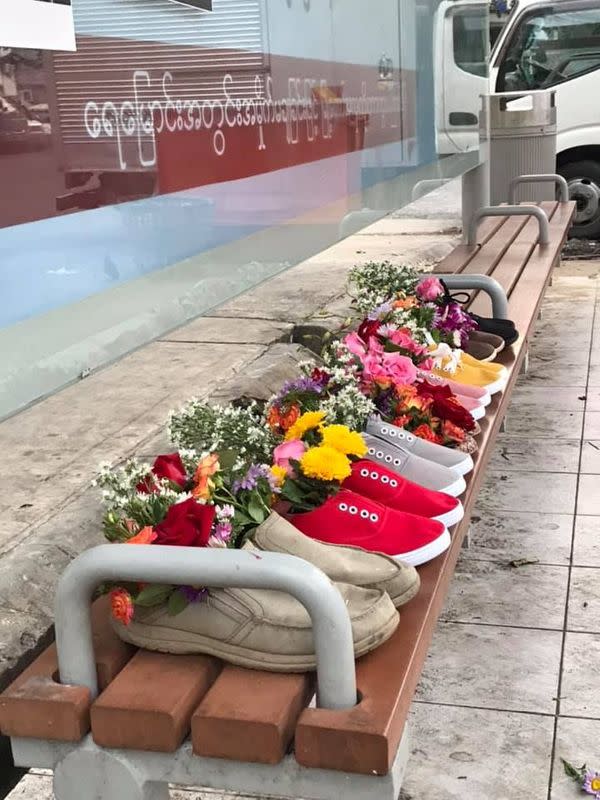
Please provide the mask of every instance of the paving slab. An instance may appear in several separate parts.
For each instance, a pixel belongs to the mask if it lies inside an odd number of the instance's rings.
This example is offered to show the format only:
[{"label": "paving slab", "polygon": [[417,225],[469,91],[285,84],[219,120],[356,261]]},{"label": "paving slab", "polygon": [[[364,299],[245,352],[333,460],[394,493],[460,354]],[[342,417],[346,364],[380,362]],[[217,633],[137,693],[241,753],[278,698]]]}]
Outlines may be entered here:
[{"label": "paving slab", "polygon": [[577,566],[584,566],[600,567],[600,516],[578,516],[575,520],[575,528],[573,554],[573,564]]},{"label": "paving slab", "polygon": [[[575,498],[577,479],[576,475],[551,472],[522,471],[517,473],[493,469],[489,470],[479,496],[479,501],[496,510],[513,511],[521,511],[529,509],[540,509],[543,497],[543,508],[548,513],[573,514],[575,509]],[[581,513],[595,513],[592,511]]]},{"label": "paving slab", "polygon": [[600,474],[600,439],[595,440],[586,440],[582,442],[581,453],[581,470],[583,473],[596,474]]},{"label": "paving slab", "polygon": [[[561,565],[568,565],[570,560],[574,518],[566,514],[557,514],[523,511],[513,511],[509,514],[493,509],[479,500],[472,516],[471,527],[470,546],[467,552],[467,558],[506,563],[515,560],[537,561],[542,564]],[[598,562],[600,566],[600,544],[598,550]],[[580,520],[592,519],[584,517]]]},{"label": "paving slab", "polygon": [[548,765],[552,750],[553,721],[549,717],[421,703],[414,703],[411,715],[412,746],[400,800],[510,800],[541,799],[548,779]]},{"label": "paving slab", "polygon": [[600,634],[600,567],[573,567],[571,573],[568,608],[567,625],[567,630]]},{"label": "paving slab", "polygon": [[448,622],[475,623],[562,630],[564,621],[569,573],[566,566],[529,565],[511,566],[511,562],[473,560],[464,555],[457,566],[441,619]]},{"label": "paving slab", "polygon": [[562,638],[561,632],[476,624],[464,624],[448,622],[439,624],[435,632],[415,699],[436,703],[467,706],[474,708],[490,708],[513,711],[554,714],[559,675]]},{"label": "paving slab", "polygon": [[234,322],[220,317],[208,316],[201,317],[189,324],[175,330],[160,339],[161,341],[178,342],[211,343],[246,345],[250,344],[269,344],[281,341],[289,341],[293,327],[291,323],[281,322],[265,319],[239,318]]},{"label": "paving slab", "polygon": [[563,671],[560,704],[560,713],[565,716],[571,716],[600,719],[600,634],[575,632],[567,632],[565,641]]},{"label": "paving slab", "polygon": [[[526,378],[521,377],[514,390],[510,408],[510,413],[515,409],[533,406],[541,410],[568,411],[583,411],[585,407],[586,397],[585,382],[578,386],[563,386],[553,385],[551,393],[544,387],[535,386],[526,382]],[[600,389],[598,395],[598,408],[600,411]]]},{"label": "paving slab", "polygon": [[561,759],[565,759],[574,766],[579,767],[584,763],[600,771],[600,721],[595,720],[575,719],[560,717],[557,721],[557,730],[550,800],[573,800],[584,797],[575,784],[565,773]]},{"label": "paving slab", "polygon": [[600,515],[600,475],[592,474],[581,474],[579,478],[579,485],[577,501],[577,514],[586,515]]},{"label": "paving slab", "polygon": [[[490,462],[490,467],[504,472],[527,471],[578,473],[581,446],[579,439],[543,438],[529,438],[518,434],[514,425],[514,418],[512,414],[506,419],[508,434],[499,434]],[[519,420],[523,420],[522,414]]]}]

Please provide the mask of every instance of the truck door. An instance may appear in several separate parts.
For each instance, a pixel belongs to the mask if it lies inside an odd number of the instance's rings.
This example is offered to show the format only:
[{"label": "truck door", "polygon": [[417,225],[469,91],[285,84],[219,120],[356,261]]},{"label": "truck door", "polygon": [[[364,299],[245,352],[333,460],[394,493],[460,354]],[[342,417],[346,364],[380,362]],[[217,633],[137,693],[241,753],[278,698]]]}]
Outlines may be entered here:
[{"label": "truck door", "polygon": [[437,12],[436,29],[436,65],[438,153],[446,154],[469,151],[478,147],[478,116],[480,108],[480,94],[488,92],[488,70],[489,36],[487,4],[475,2],[442,2]]}]

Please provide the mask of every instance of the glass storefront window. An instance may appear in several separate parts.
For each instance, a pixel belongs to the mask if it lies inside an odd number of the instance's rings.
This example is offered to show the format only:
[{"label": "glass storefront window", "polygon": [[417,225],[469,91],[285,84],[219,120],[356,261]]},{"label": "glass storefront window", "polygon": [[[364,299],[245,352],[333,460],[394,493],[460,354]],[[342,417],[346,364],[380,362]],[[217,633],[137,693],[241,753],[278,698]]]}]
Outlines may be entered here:
[{"label": "glass storefront window", "polygon": [[[7,355],[0,369],[0,417],[206,311],[339,240],[346,215],[366,208],[382,215],[410,201],[413,186],[424,179],[455,177],[478,163],[476,127],[470,120],[477,112],[486,59],[480,48],[480,32],[487,28],[487,5],[465,0],[381,0],[367,12],[363,0],[78,0],[74,5],[76,52],[3,48],[0,34],[0,346]],[[446,130],[453,111],[446,98],[458,102],[457,112],[470,114],[463,138]],[[455,18],[456,30],[447,29],[447,13],[463,3],[469,7]],[[464,67],[450,78],[441,67],[457,63]]]}]

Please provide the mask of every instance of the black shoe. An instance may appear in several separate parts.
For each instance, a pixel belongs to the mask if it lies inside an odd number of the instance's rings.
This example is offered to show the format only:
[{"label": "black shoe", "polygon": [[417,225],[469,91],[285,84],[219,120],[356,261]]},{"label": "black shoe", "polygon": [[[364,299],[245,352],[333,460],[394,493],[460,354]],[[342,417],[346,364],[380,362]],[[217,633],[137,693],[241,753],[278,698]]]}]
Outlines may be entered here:
[{"label": "black shoe", "polygon": [[500,336],[505,342],[507,346],[514,344],[520,336],[512,320],[500,318],[486,318],[473,314],[468,314],[476,323],[480,331],[494,334]]},{"label": "black shoe", "polygon": [[[480,331],[493,334],[501,337],[508,347],[518,340],[519,334],[512,320],[501,318],[484,318],[465,310],[465,312],[477,325]],[[444,289],[444,296],[443,300],[444,304],[453,303],[463,304],[469,302],[470,296],[468,292],[459,292],[452,294],[442,279],[441,282]]]}]

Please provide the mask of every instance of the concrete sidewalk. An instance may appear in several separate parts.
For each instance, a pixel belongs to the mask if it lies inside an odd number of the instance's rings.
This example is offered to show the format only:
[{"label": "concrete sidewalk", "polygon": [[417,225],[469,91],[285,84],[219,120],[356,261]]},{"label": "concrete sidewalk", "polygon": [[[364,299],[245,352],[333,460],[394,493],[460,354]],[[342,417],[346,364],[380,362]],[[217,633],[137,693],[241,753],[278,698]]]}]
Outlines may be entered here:
[{"label": "concrete sidewalk", "polygon": [[[531,350],[531,369],[515,391],[506,432],[499,437],[494,458],[475,512],[471,546],[462,557],[430,651],[412,711],[412,751],[401,800],[572,800],[583,795],[563,774],[560,758],[600,769],[600,379],[598,295],[598,263],[565,263],[549,292]],[[50,776],[36,772],[26,777],[10,796],[10,800],[52,800]],[[173,789],[172,800],[210,800],[214,793]]]}]

